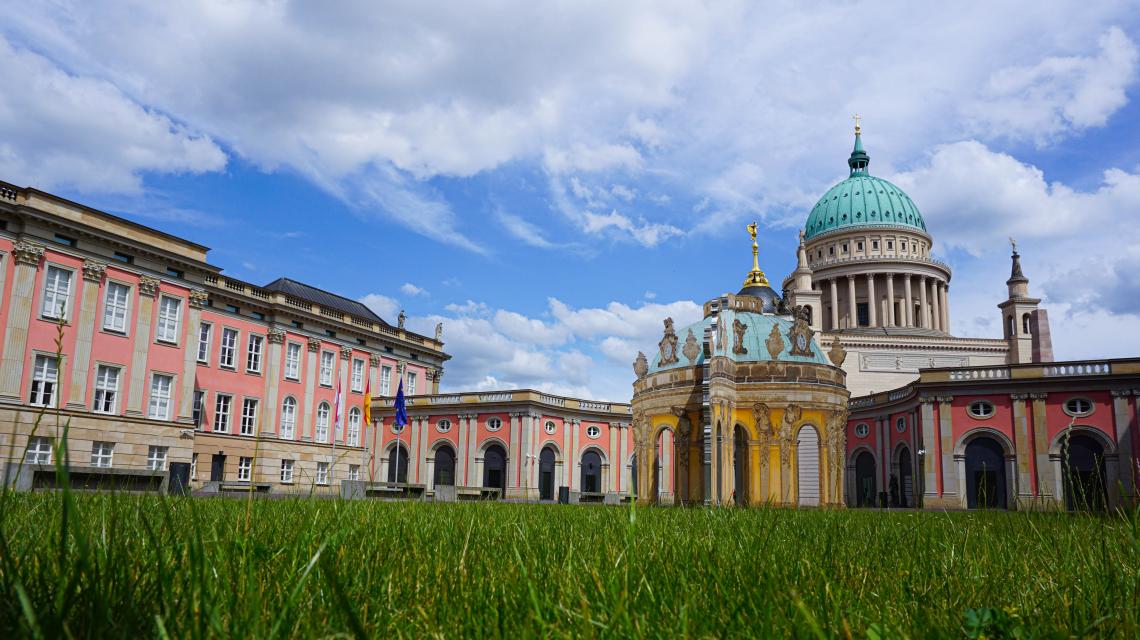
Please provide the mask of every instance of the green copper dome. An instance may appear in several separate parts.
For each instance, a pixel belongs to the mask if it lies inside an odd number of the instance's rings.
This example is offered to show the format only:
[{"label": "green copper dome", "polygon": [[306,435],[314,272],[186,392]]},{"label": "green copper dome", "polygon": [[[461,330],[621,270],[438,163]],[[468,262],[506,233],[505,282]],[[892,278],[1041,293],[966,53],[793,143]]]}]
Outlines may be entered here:
[{"label": "green copper dome", "polygon": [[805,226],[805,239],[833,231],[859,227],[899,227],[926,232],[925,223],[917,207],[908,195],[889,181],[869,175],[867,168],[869,157],[863,149],[860,133],[857,129],[854,149],[848,161],[850,169],[850,176],[827,191],[812,209]]}]

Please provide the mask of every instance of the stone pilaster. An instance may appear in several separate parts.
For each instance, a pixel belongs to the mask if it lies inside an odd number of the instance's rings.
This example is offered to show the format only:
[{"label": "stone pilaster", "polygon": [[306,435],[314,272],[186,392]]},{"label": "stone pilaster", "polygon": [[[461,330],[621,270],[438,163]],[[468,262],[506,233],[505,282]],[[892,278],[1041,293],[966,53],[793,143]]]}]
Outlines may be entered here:
[{"label": "stone pilaster", "polygon": [[920,301],[919,305],[920,317],[918,323],[921,327],[930,329],[930,317],[927,292],[928,284],[928,278],[922,275],[919,280],[919,295]]},{"label": "stone pilaster", "polygon": [[106,264],[91,260],[84,260],[81,289],[77,291],[80,301],[79,311],[76,319],[76,344],[70,359],[71,378],[66,407],[75,410],[82,410],[86,408],[86,398],[91,362],[92,345],[101,284],[106,272]]},{"label": "stone pilaster", "polygon": [[478,449],[478,425],[479,413],[468,413],[467,463],[468,482],[469,486],[481,486],[482,480],[478,473],[479,469],[477,465],[472,463],[476,460]]},{"label": "stone pilaster", "polygon": [[422,458],[419,454],[419,446],[421,438],[421,433],[420,424],[425,419],[421,416],[409,416],[409,424],[407,428],[410,431],[408,451],[409,462],[407,480],[410,483],[416,483],[420,482],[419,472]]},{"label": "stone pilaster", "polygon": [[[937,481],[937,459],[934,447],[939,438],[934,417],[934,398],[926,396],[920,397],[922,430],[922,444],[924,455],[920,456],[919,460],[922,467],[918,472],[922,474],[924,496],[927,501],[936,500],[940,497]],[[849,472],[848,476],[853,479],[855,474]]]},{"label": "stone pilaster", "polygon": [[[196,385],[198,335],[202,309],[205,305],[209,295],[204,290],[194,289],[189,292],[189,296],[185,338],[182,342],[184,346],[184,358],[177,418],[178,423],[193,424],[193,398]],[[235,415],[240,429],[241,404],[242,400],[235,397]],[[264,419],[265,407],[259,406],[259,420]]]},{"label": "stone pilaster", "polygon": [[[263,402],[259,409],[258,422],[255,435],[259,435],[271,427],[276,413],[274,409],[279,402],[279,388],[281,376],[282,351],[286,336],[284,331],[276,327],[271,327],[267,333],[266,341],[268,345],[265,358],[264,375]],[[307,411],[307,406],[303,409],[299,407],[299,411],[303,410]],[[330,464],[330,473],[334,465]]]},{"label": "stone pilaster", "polygon": [[541,449],[542,435],[542,418],[540,414],[530,414],[531,429],[531,443],[530,450],[531,456],[529,464],[529,472],[531,493],[537,498],[538,494],[539,454]]},{"label": "stone pilaster", "polygon": [[569,478],[568,486],[575,491],[579,491],[580,475],[578,469],[580,462],[579,450],[581,425],[579,419],[570,419],[568,426],[568,430],[570,431],[571,441],[567,457]]},{"label": "stone pilaster", "polygon": [[610,457],[614,459],[612,465],[613,471],[610,475],[610,485],[605,490],[617,493],[619,485],[619,479],[622,475],[625,468],[624,458],[619,455],[618,441],[620,430],[618,423],[611,422],[609,425],[609,447]]},{"label": "stone pilaster", "polygon": [[507,490],[513,495],[517,493],[522,484],[521,469],[521,455],[522,437],[520,421],[522,413],[518,412],[510,412],[508,455],[507,474],[508,472]]},{"label": "stone pilaster", "polygon": [[1034,452],[1034,445],[1030,438],[1029,425],[1026,402],[1028,394],[1009,394],[1012,402],[1014,441],[1019,492],[1017,498],[1019,502],[1034,500],[1039,488],[1032,483],[1032,467]]},{"label": "stone pilaster", "polygon": [[[1112,390],[1113,417],[1117,433],[1117,446],[1119,477],[1119,481],[1121,485],[1121,497],[1125,504],[1132,505],[1137,497],[1135,482],[1137,466],[1140,462],[1133,459],[1133,439],[1137,437],[1136,431],[1137,425],[1130,409],[1130,398],[1133,394],[1131,390]],[[1116,479],[1111,477],[1107,479],[1109,483],[1115,483]]]},{"label": "stone pilaster", "polygon": [[[340,352],[339,379],[340,399],[340,407],[333,410],[339,412],[340,420],[338,425],[334,425],[334,431],[333,438],[339,443],[346,443],[347,418],[349,387],[349,374],[351,363],[352,347],[341,347]],[[410,454],[414,460],[416,452],[413,447]],[[413,471],[416,466],[411,466],[408,471]],[[408,479],[411,483],[411,474]]]},{"label": "stone pilaster", "polygon": [[867,275],[868,303],[869,319],[871,328],[879,326],[878,321],[878,302],[875,290],[875,276],[872,272]]},{"label": "stone pilaster", "polygon": [[[305,382],[304,399],[298,409],[301,413],[301,424],[300,433],[296,434],[298,440],[311,440],[314,432],[313,420],[314,416],[315,389],[318,381],[318,369],[320,358],[321,341],[316,338],[309,338],[307,342],[307,361],[305,365]],[[275,414],[278,408],[274,407]],[[386,476],[381,477],[386,480]]]},{"label": "stone pilaster", "polygon": [[964,491],[961,491],[959,485],[960,481],[956,462],[953,455],[954,445],[951,408],[952,396],[940,396],[936,399],[939,403],[939,422],[943,483],[944,490],[954,490],[960,500],[965,501]]},{"label": "stone pilaster", "polygon": [[141,276],[138,286],[138,308],[132,343],[133,348],[130,372],[126,415],[139,416],[144,415],[143,404],[145,398],[147,371],[147,358],[152,340],[152,324],[155,302],[160,284],[158,279],[147,276]]},{"label": "stone pilaster", "polygon": [[1043,501],[1056,501],[1061,499],[1062,493],[1058,490],[1060,479],[1055,472],[1054,465],[1050,463],[1046,405],[1047,393],[1034,393],[1027,396],[1032,402],[1032,415],[1035,438],[1033,445],[1037,459],[1039,494]]},{"label": "stone pilaster", "polygon": [[904,288],[904,295],[903,314],[904,322],[903,326],[910,327],[915,327],[915,320],[913,316],[912,277],[910,274],[903,274]]},{"label": "stone pilaster", "polygon": [[467,462],[468,458],[467,453],[468,429],[468,414],[458,414],[457,417],[458,422],[457,426],[458,430],[457,435],[458,439],[456,469],[456,484],[460,486],[466,486],[470,484],[467,478]]},{"label": "stone pilaster", "polygon": [[12,288],[9,294],[9,308],[4,340],[4,347],[0,364],[0,400],[15,403],[21,402],[21,380],[24,369],[29,327],[33,312],[33,300],[37,271],[44,254],[44,247],[19,240],[12,249],[11,257],[15,262]]}]

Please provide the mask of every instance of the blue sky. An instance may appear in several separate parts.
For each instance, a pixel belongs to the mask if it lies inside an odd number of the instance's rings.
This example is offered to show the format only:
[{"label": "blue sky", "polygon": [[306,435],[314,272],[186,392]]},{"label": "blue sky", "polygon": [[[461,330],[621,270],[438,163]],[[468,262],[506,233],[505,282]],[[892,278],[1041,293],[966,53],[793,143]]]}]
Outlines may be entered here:
[{"label": "blue sky", "polygon": [[1140,107],[1135,102],[1140,71],[1140,15],[1127,3],[965,2],[921,9],[908,2],[835,2],[803,10],[798,3],[463,3],[338,3],[335,12],[318,3],[23,3],[0,28],[0,65],[11,89],[0,96],[0,177],[106,209],[211,246],[211,260],[233,276],[261,284],[284,274],[365,301],[391,321],[401,307],[423,332],[443,320],[449,353],[445,389],[528,387],[605,399],[629,399],[633,356],[656,345],[663,317],[692,322],[705,299],[737,288],[751,261],[744,224],[760,220],[762,265],[777,282],[792,268],[797,229],[819,194],[846,175],[853,112],[861,112],[872,172],[905,188],[925,215],[938,255],[952,265],[951,326],[957,336],[998,337],[1010,234],[1018,238],[1033,293],[1045,298],[1059,358],[1124,357],[1140,352],[1140,213]]}]

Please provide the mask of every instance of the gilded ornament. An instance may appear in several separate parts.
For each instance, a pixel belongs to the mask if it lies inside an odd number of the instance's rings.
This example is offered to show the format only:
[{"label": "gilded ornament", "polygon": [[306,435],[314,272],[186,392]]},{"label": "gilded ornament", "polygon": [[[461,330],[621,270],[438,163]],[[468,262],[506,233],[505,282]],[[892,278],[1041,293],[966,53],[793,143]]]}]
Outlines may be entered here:
[{"label": "gilded ornament", "polygon": [[691,328],[690,327],[682,351],[683,355],[692,363],[696,361],[697,357],[700,355],[701,349],[695,336]]}]

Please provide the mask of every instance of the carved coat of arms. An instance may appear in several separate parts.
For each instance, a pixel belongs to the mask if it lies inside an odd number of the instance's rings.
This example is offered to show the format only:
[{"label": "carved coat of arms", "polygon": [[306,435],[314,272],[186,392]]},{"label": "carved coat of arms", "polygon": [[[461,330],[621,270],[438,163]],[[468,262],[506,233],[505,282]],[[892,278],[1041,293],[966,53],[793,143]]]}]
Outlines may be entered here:
[{"label": "carved coat of arms", "polygon": [[678,338],[675,332],[673,318],[666,318],[664,321],[664,334],[662,339],[659,343],[659,352],[660,356],[659,363],[663,365],[673,364],[678,362],[677,349]]},{"label": "carved coat of arms", "polygon": [[701,351],[699,344],[691,328],[690,327],[684,345],[682,349],[682,353],[689,361],[691,363],[695,362]]},{"label": "carved coat of arms", "polygon": [[808,357],[812,356],[811,345],[814,333],[810,327],[805,317],[806,313],[796,312],[794,322],[787,335],[791,346],[790,354],[794,356],[803,356]]}]

